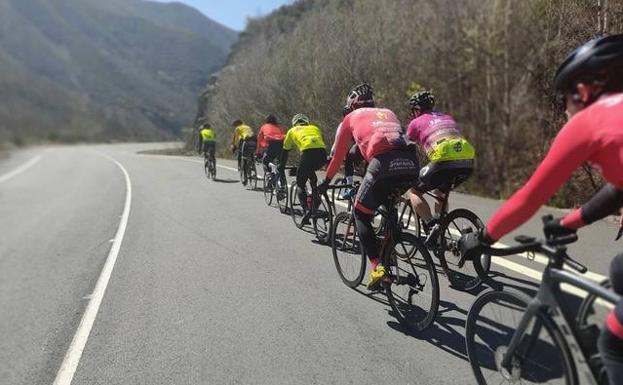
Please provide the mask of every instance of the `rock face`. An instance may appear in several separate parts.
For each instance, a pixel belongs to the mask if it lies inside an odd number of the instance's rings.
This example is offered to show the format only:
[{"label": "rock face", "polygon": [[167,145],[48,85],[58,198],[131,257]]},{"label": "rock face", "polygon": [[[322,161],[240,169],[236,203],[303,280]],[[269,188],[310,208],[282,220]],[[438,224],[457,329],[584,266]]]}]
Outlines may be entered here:
[{"label": "rock face", "polygon": [[176,135],[184,124],[189,124],[195,110],[197,97],[213,72],[222,66],[237,36],[235,32],[209,19],[194,9],[179,3],[166,4],[137,0],[0,0],[0,141],[30,141],[45,140],[64,141],[161,139]]}]

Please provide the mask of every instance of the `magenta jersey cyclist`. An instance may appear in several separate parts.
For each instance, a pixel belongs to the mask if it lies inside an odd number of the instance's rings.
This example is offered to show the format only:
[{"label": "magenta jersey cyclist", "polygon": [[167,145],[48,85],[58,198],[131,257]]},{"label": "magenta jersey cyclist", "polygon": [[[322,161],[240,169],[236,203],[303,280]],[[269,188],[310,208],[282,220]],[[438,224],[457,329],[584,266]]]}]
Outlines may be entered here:
[{"label": "magenta jersey cyclist", "polygon": [[409,139],[423,147],[427,154],[434,150],[436,143],[441,139],[453,137],[460,137],[461,133],[457,124],[453,117],[447,114],[435,111],[426,112],[411,121],[407,129],[407,134]]}]

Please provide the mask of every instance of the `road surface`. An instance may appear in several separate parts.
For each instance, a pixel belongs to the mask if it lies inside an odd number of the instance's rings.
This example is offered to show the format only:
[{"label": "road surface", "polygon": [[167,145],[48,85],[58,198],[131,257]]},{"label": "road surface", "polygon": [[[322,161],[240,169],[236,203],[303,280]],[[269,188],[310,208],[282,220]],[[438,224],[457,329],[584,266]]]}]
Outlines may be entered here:
[{"label": "road surface", "polygon": [[[446,278],[440,275],[442,304],[436,325],[421,335],[409,334],[396,322],[384,297],[346,288],[336,274],[329,248],[312,242],[313,236],[295,228],[290,218],[265,205],[262,194],[241,188],[232,161],[219,160],[219,182],[206,181],[200,159],[136,153],[166,144],[125,144],[116,145],[34,148],[0,161],[0,379],[1,385],[70,384],[465,384],[474,382],[464,348],[464,318],[475,296],[448,288]],[[590,267],[596,280],[605,275],[608,260],[618,252],[615,223],[602,221],[581,232],[581,240],[571,251]],[[532,287],[543,265],[517,256],[512,264],[494,267],[516,285]],[[487,219],[501,203],[497,201],[455,194],[452,205],[467,207]],[[538,215],[517,233],[540,234]],[[509,236],[502,242],[513,243]]]}]

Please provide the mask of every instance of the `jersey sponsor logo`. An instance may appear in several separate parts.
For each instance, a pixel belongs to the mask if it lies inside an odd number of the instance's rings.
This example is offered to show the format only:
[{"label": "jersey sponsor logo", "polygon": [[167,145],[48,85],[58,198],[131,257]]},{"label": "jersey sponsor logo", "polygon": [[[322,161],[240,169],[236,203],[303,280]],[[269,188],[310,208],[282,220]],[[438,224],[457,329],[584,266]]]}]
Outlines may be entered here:
[{"label": "jersey sponsor logo", "polygon": [[456,142],[453,146],[453,150],[456,152],[461,152],[463,149],[462,143],[460,142]]},{"label": "jersey sponsor logo", "polygon": [[387,114],[386,112],[382,111],[377,111],[376,115],[379,119],[386,120],[388,119]]},{"label": "jersey sponsor logo", "polygon": [[615,95],[609,96],[598,102],[601,105],[603,105],[607,107],[612,107],[617,105],[623,102],[623,93],[619,94]]}]

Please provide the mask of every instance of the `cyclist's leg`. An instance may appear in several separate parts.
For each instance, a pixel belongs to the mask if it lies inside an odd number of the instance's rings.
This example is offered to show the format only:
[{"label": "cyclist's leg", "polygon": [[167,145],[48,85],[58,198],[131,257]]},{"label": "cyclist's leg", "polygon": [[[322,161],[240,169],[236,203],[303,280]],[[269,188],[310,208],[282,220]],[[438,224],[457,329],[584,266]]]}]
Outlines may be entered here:
[{"label": "cyclist's leg", "polygon": [[207,143],[209,154],[210,159],[214,162],[216,162],[215,155],[215,149],[216,143],[212,141]]},{"label": "cyclist's leg", "polygon": [[301,154],[299,163],[297,169],[296,181],[297,187],[296,191],[299,201],[305,212],[309,211],[308,210],[307,201],[307,197],[306,184],[309,177],[313,172],[314,174],[312,160],[310,156],[308,150],[304,150]]},{"label": "cyclist's leg", "polygon": [[430,222],[432,218],[432,212],[430,207],[424,197],[424,194],[416,189],[417,188],[412,188],[409,192],[409,196],[412,206],[416,212],[419,217],[426,223]]},{"label": "cyclist's leg", "polygon": [[[608,318],[599,338],[598,345],[600,353],[608,374],[610,384],[623,384],[623,299],[615,307],[609,315]],[[623,254],[619,254],[613,260],[610,267],[610,279],[613,290],[619,294],[623,294]]]}]

